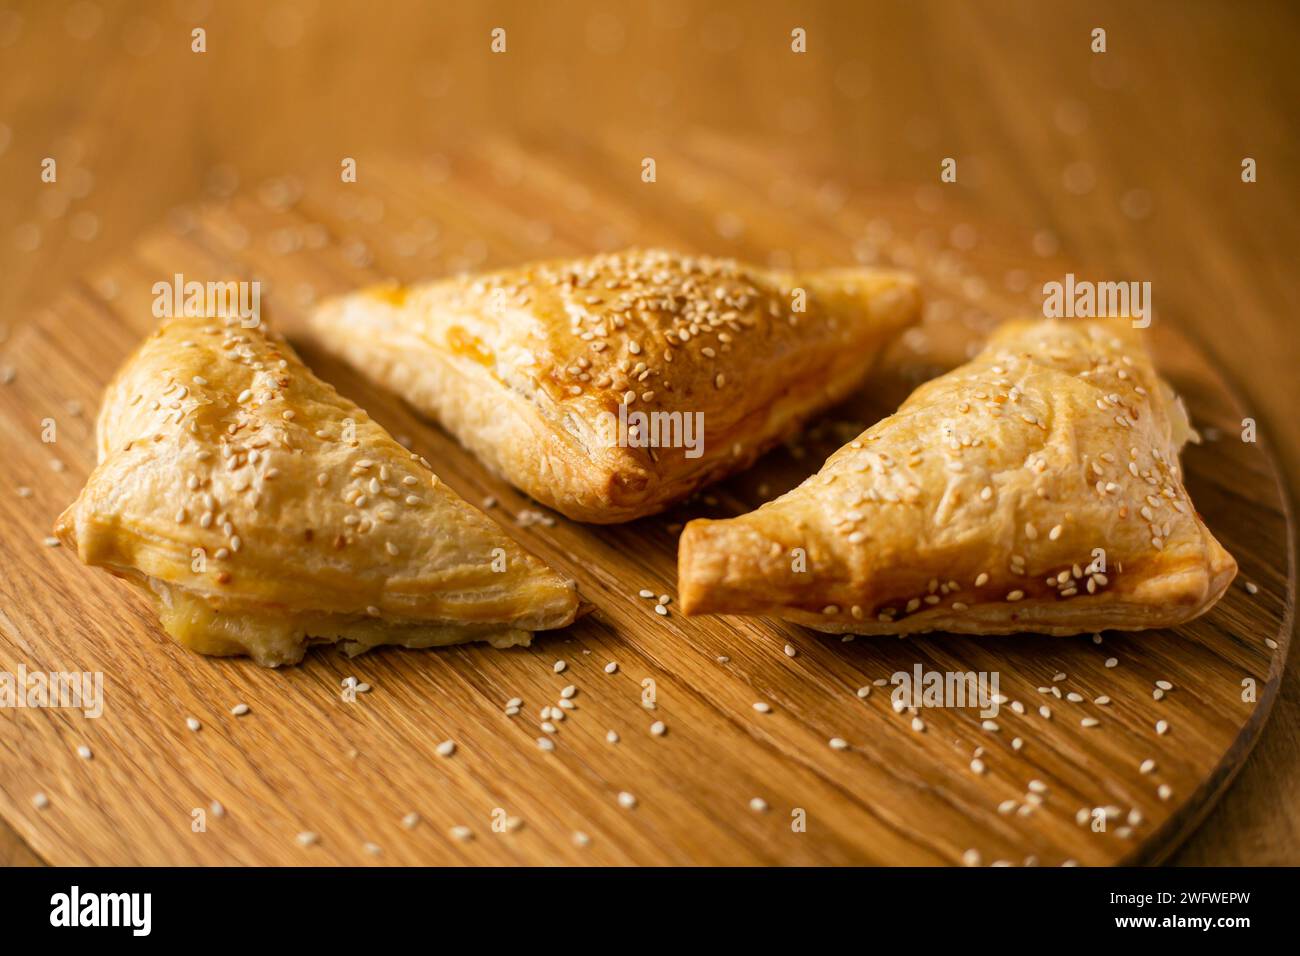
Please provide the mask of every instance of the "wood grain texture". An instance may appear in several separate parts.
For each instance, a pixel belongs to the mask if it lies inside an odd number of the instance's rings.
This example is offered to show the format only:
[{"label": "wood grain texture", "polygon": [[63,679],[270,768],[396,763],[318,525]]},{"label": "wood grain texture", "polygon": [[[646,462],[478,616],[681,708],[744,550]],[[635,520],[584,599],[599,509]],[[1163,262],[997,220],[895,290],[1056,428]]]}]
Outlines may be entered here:
[{"label": "wood grain texture", "polygon": [[[1066,267],[1048,256],[1026,265],[1028,238],[972,225],[960,201],[937,188],[906,198],[817,174],[765,145],[704,134],[684,140],[662,162],[673,173],[650,186],[627,174],[621,143],[558,150],[505,138],[428,161],[371,160],[360,184],[293,180],[227,201],[195,204],[17,330],[7,349],[19,375],[0,395],[5,482],[32,486],[31,499],[0,498],[5,525],[3,650],[10,666],[104,671],[107,714],[97,721],[61,710],[19,711],[3,724],[0,809],[41,857],[53,863],[957,863],[973,848],[983,861],[1103,864],[1162,856],[1208,808],[1250,750],[1276,693],[1289,640],[1293,585],[1285,508],[1267,451],[1234,439],[1242,413],[1223,380],[1166,318],[1152,329],[1156,358],[1214,439],[1184,456],[1192,499],[1260,592],[1235,587],[1213,613],[1177,631],[1058,640],[1040,637],[840,641],[770,620],[659,617],[637,591],[674,594],[676,533],[687,517],[739,514],[798,482],[861,423],[887,413],[914,384],[961,360],[999,316],[1035,308],[1041,282]],[[494,515],[534,552],[575,577],[597,613],[519,651],[382,652],[351,660],[329,651],[280,672],[190,655],[161,634],[146,607],[115,580],[40,542],[94,462],[90,410],[109,375],[151,326],[152,284],[177,272],[196,279],[241,276],[262,281],[268,312],[315,369],[429,459],[443,479],[473,502],[495,496]],[[318,296],[390,276],[406,279],[635,243],[650,242],[812,267],[873,260],[918,270],[930,299],[924,327],[902,339],[869,389],[788,449],[668,515],[614,527],[512,522],[531,503],[487,473],[449,438],[315,348],[301,334],[303,313]],[[855,690],[920,663],[926,670],[998,671],[1003,694],[1026,705],[1024,716],[1004,708],[997,732],[982,728],[976,710],[926,709],[924,734],[891,709],[885,687],[860,700]],[[571,683],[579,690],[550,755],[538,749],[539,711]],[[1129,834],[1119,819],[1102,834],[1074,822],[1079,808],[1112,805],[1141,815]],[[996,810],[1007,799],[1026,806],[1031,780],[1046,784],[1042,805],[1025,815]],[[340,700],[339,683],[352,674],[375,688],[352,704]],[[227,811],[195,834],[189,814],[216,799]],[[56,446],[32,437],[46,415],[60,422]],[[524,821],[518,831],[493,832],[496,811]],[[1151,699],[1157,678],[1175,684],[1164,701]],[[1038,690],[1050,686],[1085,697],[1077,704]],[[53,801],[41,812],[28,802],[38,787]],[[1242,701],[1242,679],[1257,683],[1257,701]],[[502,712],[515,695],[526,702],[517,718]],[[408,832],[399,821],[414,810],[424,822]],[[451,826],[470,826],[474,840],[453,839]],[[294,842],[302,830],[320,835],[310,848]],[[434,749],[448,738],[458,746],[449,758]],[[237,718],[228,709],[242,700],[253,712]],[[979,747],[987,772],[969,769]],[[807,832],[790,827],[802,810]]]},{"label": "wood grain texture", "polygon": [[[682,132],[701,128],[742,135],[765,146],[796,150],[825,177],[855,177],[904,197],[934,183],[938,156],[959,156],[971,223],[1004,222],[1111,276],[1153,280],[1156,302],[1242,389],[1243,402],[1283,465],[1292,499],[1300,472],[1299,339],[1289,332],[1300,294],[1292,277],[1300,236],[1300,139],[1288,118],[1300,94],[1300,74],[1290,66],[1298,11],[1284,0],[1237,5],[1177,1],[965,4],[942,0],[852,3],[812,0],[793,7],[779,0],[666,1],[615,9],[594,0],[431,5],[420,0],[284,0],[0,1],[0,366],[10,362],[4,333],[33,320],[58,289],[194,197],[292,172],[303,177],[335,172],[339,157],[406,153],[433,158],[472,133],[532,132],[546,145],[585,138],[597,130],[618,138],[626,158],[660,154]],[[1174,859],[1199,864],[1297,863],[1300,851],[1300,665],[1290,661],[1273,717],[1238,782]],[[487,55],[486,32],[499,24],[511,29],[508,56]],[[1239,159],[1248,153],[1260,159],[1260,181],[1247,188],[1238,181]],[[1100,58],[1087,52],[1087,32],[1099,24],[1109,31],[1110,51]],[[795,23],[808,29],[809,53],[789,55],[788,32]],[[53,154],[61,165],[58,185],[39,183],[39,160]],[[189,30],[202,23],[209,31],[208,54],[191,54]]]}]

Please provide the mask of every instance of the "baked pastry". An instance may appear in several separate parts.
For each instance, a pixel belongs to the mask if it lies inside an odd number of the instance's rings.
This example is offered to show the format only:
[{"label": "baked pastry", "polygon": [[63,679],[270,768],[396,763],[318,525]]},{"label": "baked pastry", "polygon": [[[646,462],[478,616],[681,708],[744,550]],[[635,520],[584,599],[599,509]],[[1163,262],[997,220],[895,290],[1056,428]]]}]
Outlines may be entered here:
[{"label": "baked pastry", "polygon": [[184,646],[209,655],[248,655],[268,667],[299,661],[308,643],[341,641],[351,655],[381,644],[424,647],[480,640],[502,647],[529,643],[532,632],[570,624],[578,607],[575,585],[525,552],[491,520],[441,483],[426,461],[406,450],[362,410],[312,374],[286,343],[232,320],[182,317],[164,320],[110,383],[97,423],[98,464],[77,500],[57,519],[56,535],[88,565],[99,566],[137,585],[152,599],[164,629]]},{"label": "baked pastry", "polygon": [[488,466],[535,499],[573,519],[599,523],[622,522],[661,510],[705,484],[745,467],[816,412],[842,399],[860,384],[891,334],[917,319],[919,298],[916,283],[905,275],[856,269],[781,274],[724,260],[655,251],[629,251],[569,261],[547,262],[476,277],[445,280],[413,287],[379,286],[322,303],[311,320],[321,344],[441,423]]},{"label": "baked pastry", "polygon": [[679,542],[679,599],[684,612],[773,615],[830,633],[907,634],[938,630],[979,635],[1029,631],[1061,635],[1109,629],[1134,630],[1175,625],[1203,614],[1220,598],[1236,573],[1236,563],[1201,522],[1180,479],[1178,450],[1193,433],[1181,403],[1157,375],[1131,322],[1014,322],[1002,325],[975,360],[918,388],[896,412],[832,455],[819,472],[786,494],[736,519],[690,521]]}]

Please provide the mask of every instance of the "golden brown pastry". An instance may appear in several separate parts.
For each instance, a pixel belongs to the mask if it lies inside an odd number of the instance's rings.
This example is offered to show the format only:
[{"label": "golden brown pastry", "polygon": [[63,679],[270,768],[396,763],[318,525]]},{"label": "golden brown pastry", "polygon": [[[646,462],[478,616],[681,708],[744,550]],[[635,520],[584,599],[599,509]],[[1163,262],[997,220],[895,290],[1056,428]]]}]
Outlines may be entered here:
[{"label": "golden brown pastry", "polygon": [[863,381],[883,343],[918,316],[916,283],[904,275],[853,269],[792,274],[771,272],[730,261],[655,251],[630,251],[570,261],[548,262],[485,275],[408,287],[380,286],[323,303],[311,321],[322,344],[441,423],[485,463],[535,499],[576,520],[603,523],[626,521],[661,510],[701,486],[746,466],[813,414],[845,397]]},{"label": "golden brown pastry", "polygon": [[1013,322],[1002,326],[975,360],[918,388],[896,412],[829,457],[822,470],[785,495],[733,520],[690,522],[679,541],[679,591],[684,612],[773,615],[828,632],[908,634],[939,630],[982,635],[1029,631],[1063,635],[1111,628],[1129,630],[1175,625],[1201,615],[1219,599],[1235,575],[1236,564],[1199,519],[1180,479],[1178,452],[1192,432],[1181,403],[1157,375],[1131,322]]},{"label": "golden brown pastry", "polygon": [[362,410],[310,373],[288,345],[236,320],[185,317],[164,320],[109,385],[98,421],[98,464],[78,498],[58,520],[55,533],[89,565],[101,566],[137,585],[152,598],[164,629],[183,645],[205,654],[247,655],[268,666],[299,661],[309,643],[342,641],[350,654],[386,643],[421,648],[482,639],[500,647],[529,643],[531,632],[567,625],[578,607],[575,585],[523,551],[488,518],[442,484],[424,460],[404,449]]}]

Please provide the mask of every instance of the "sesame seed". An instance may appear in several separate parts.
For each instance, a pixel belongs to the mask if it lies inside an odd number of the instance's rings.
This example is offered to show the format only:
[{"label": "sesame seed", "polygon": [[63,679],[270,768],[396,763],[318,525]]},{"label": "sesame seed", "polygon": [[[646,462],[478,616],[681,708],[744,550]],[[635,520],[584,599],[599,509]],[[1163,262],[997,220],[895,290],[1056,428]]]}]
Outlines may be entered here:
[{"label": "sesame seed", "polygon": [[572,698],[577,692],[577,688],[571,684],[565,686],[561,691],[561,698],[566,700]]},{"label": "sesame seed", "polygon": [[377,856],[381,854],[382,850],[380,846],[372,842],[367,842],[362,845],[363,851],[372,856]]},{"label": "sesame seed", "polygon": [[766,801],[760,797],[752,797],[749,802],[749,806],[752,811],[760,813],[768,811],[768,805]]},{"label": "sesame seed", "polygon": [[563,660],[556,660],[553,666],[554,673],[561,673],[567,668],[567,663]]},{"label": "sesame seed", "polygon": [[1119,665],[1118,659],[1114,657],[1109,657],[1104,663],[1105,668],[1113,668]]},{"label": "sesame seed", "polygon": [[618,794],[618,803],[626,809],[634,809],[637,805],[637,799],[631,792],[623,791]]},{"label": "sesame seed", "polygon": [[619,742],[620,738],[616,731],[612,730],[607,731],[605,738],[608,744],[615,744]]},{"label": "sesame seed", "polygon": [[871,691],[871,686],[864,686],[857,689],[856,694],[859,698],[864,699],[870,695]]},{"label": "sesame seed", "polygon": [[81,745],[77,747],[77,753],[80,758],[84,760],[91,760],[93,755],[91,749],[91,748],[85,745]]},{"label": "sesame seed", "polygon": [[655,736],[663,736],[666,732],[666,726],[663,721],[655,721],[650,728],[650,733]]},{"label": "sesame seed", "polygon": [[1173,690],[1173,685],[1169,681],[1163,680],[1157,680],[1155,683],[1157,688],[1166,691]]},{"label": "sesame seed", "polygon": [[444,757],[448,757],[454,754],[457,746],[453,740],[447,739],[438,744],[436,750],[437,754]]},{"label": "sesame seed", "polygon": [[1157,794],[1162,801],[1167,801],[1172,797],[1173,793],[1172,788],[1167,784],[1161,784],[1157,789]]},{"label": "sesame seed", "polygon": [[1139,767],[1139,772],[1145,775],[1152,773],[1156,768],[1156,762],[1152,759],[1148,758],[1143,761]]},{"label": "sesame seed", "polygon": [[463,825],[455,825],[449,828],[450,835],[459,842],[467,842],[473,839],[474,835],[472,830],[468,827]]},{"label": "sesame seed", "polygon": [[213,800],[210,805],[210,811],[212,815],[219,818],[225,816],[225,808],[219,801]]},{"label": "sesame seed", "polygon": [[38,810],[44,810],[49,806],[50,802],[46,794],[42,792],[37,792],[31,799],[33,807]]},{"label": "sesame seed", "polygon": [[1013,750],[1018,751],[1023,747],[1023,740],[1019,737],[1015,737],[1011,742]]},{"label": "sesame seed", "polygon": [[1100,723],[1099,719],[1092,717],[1084,717],[1080,722],[1082,727],[1089,728],[1098,726]]},{"label": "sesame seed", "polygon": [[914,716],[911,722],[911,726],[914,731],[919,733],[925,731],[926,725],[920,716]]},{"label": "sesame seed", "polygon": [[420,815],[416,812],[412,811],[405,815],[400,822],[403,828],[410,830],[417,826],[421,820]]},{"label": "sesame seed", "polygon": [[201,723],[196,717],[191,716],[186,718],[186,725],[190,731],[196,732],[201,729]]},{"label": "sesame seed", "polygon": [[544,751],[552,751],[556,748],[554,743],[549,737],[539,737],[536,741],[538,747]]},{"label": "sesame seed", "polygon": [[1016,801],[1011,799],[1008,799],[1001,802],[997,808],[997,812],[1001,815],[1008,815],[1016,810],[1018,805]]},{"label": "sesame seed", "polygon": [[827,742],[831,749],[839,751],[847,749],[849,745],[846,741],[838,737],[833,737]]},{"label": "sesame seed", "polygon": [[1048,789],[1046,785],[1041,780],[1035,779],[1031,779],[1027,785],[1029,790],[1034,793],[1041,794],[1046,793]]},{"label": "sesame seed", "polygon": [[1051,719],[1051,712],[1050,708],[1045,705],[1039,707],[1039,715],[1045,719]]},{"label": "sesame seed", "polygon": [[618,670],[618,663],[610,661],[604,666],[604,672],[608,674],[615,674]]},{"label": "sesame seed", "polygon": [[790,644],[786,644],[784,647],[784,652],[786,656],[790,658],[794,658],[797,654],[797,650]]},{"label": "sesame seed", "polygon": [[963,853],[962,860],[963,864],[968,867],[976,867],[980,865],[981,861],[981,855],[977,849],[968,849]]},{"label": "sesame seed", "polygon": [[1257,585],[1252,582],[1247,581],[1244,586],[1247,592],[1253,595],[1257,594],[1259,589]]},{"label": "sesame seed", "polygon": [[250,711],[250,707],[245,703],[239,703],[231,708],[230,713],[235,716],[242,716],[248,714]]},{"label": "sesame seed", "polygon": [[772,709],[769,703],[761,701],[753,702],[752,706],[754,710],[760,713],[770,713]]},{"label": "sesame seed", "polygon": [[646,599],[652,599],[655,597],[655,593],[647,589],[641,589],[639,592],[639,597]]},{"label": "sesame seed", "polygon": [[311,846],[317,843],[319,839],[318,835],[314,832],[310,831],[303,831],[297,834],[296,839],[300,846],[306,847]]},{"label": "sesame seed", "polygon": [[1165,735],[1169,729],[1169,723],[1165,720],[1162,719],[1156,722],[1155,729],[1158,735]]},{"label": "sesame seed", "polygon": [[655,613],[661,616],[668,616],[669,612],[667,607],[662,604],[655,604],[654,609]]},{"label": "sesame seed", "polygon": [[970,760],[970,768],[976,775],[985,773],[986,768],[984,762],[978,758]]}]

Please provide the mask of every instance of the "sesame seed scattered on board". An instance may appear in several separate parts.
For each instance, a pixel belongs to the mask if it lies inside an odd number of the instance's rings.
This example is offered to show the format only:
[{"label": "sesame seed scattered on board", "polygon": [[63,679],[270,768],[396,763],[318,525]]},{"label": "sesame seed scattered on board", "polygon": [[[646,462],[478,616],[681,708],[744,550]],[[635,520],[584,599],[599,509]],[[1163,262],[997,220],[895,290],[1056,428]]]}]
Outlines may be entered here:
[{"label": "sesame seed scattered on board", "polygon": [[793,658],[797,655],[797,651],[791,644],[786,644],[784,647],[784,652],[787,657]]},{"label": "sesame seed scattered on board", "polygon": [[467,842],[473,839],[474,833],[469,827],[462,825],[455,825],[449,828],[450,835],[455,839],[461,842]]},{"label": "sesame seed scattered on board", "polygon": [[317,843],[319,839],[318,835],[314,832],[310,831],[303,831],[297,834],[296,839],[300,846],[306,847],[311,846]]},{"label": "sesame seed scattered on board", "polygon": [[46,794],[42,792],[37,792],[31,799],[32,805],[38,810],[44,810],[49,806],[50,802]]},{"label": "sesame seed scattered on board", "polygon": [[611,661],[605,665],[604,672],[608,674],[613,674],[617,672],[618,668],[618,664]]},{"label": "sesame seed scattered on board", "polygon": [[661,616],[668,616],[668,609],[665,605],[661,604],[657,604],[653,606],[656,613]]},{"label": "sesame seed scattered on board", "polygon": [[1167,721],[1162,719],[1156,723],[1155,727],[1157,734],[1162,735],[1166,734],[1169,729],[1169,725]]},{"label": "sesame seed scattered on board", "polygon": [[978,850],[972,848],[967,850],[963,853],[962,860],[964,866],[971,867],[976,867],[980,865],[982,857]]},{"label": "sesame seed scattered on board", "polygon": [[248,714],[250,711],[250,707],[245,703],[238,703],[231,708],[230,713],[235,716],[242,716]]},{"label": "sesame seed scattered on board", "polygon": [[667,729],[665,723],[662,721],[655,721],[650,728],[650,733],[655,736],[661,736],[665,735]]},{"label": "sesame seed scattered on board", "polygon": [[445,757],[453,755],[456,749],[456,743],[452,740],[448,739],[443,741],[437,745],[436,751],[438,755]]},{"label": "sesame seed scattered on board", "polygon": [[546,737],[539,737],[536,742],[539,748],[544,751],[554,751],[555,745],[553,741]]},{"label": "sesame seed scattered on board", "polygon": [[591,839],[584,831],[575,831],[572,836],[572,839],[575,845],[579,847],[586,847],[590,845]]},{"label": "sesame seed scattered on board", "polygon": [[620,738],[616,731],[612,730],[607,731],[605,738],[608,744],[615,744],[619,742]]},{"label": "sesame seed scattered on board", "polygon": [[1098,726],[1100,723],[1099,719],[1092,717],[1086,717],[1081,719],[1080,723],[1082,727],[1089,728]]},{"label": "sesame seed scattered on board", "polygon": [[1245,582],[1245,589],[1252,595],[1258,594],[1258,586],[1252,582],[1247,581],[1249,582]]},{"label": "sesame seed scattered on board", "polygon": [[637,799],[631,792],[623,791],[618,794],[618,803],[626,809],[634,809],[637,805]]},{"label": "sesame seed scattered on board", "polygon": [[406,814],[401,821],[403,828],[410,830],[417,826],[420,822],[421,818],[417,812],[412,811]]},{"label": "sesame seed scattered on board", "polygon": [[920,716],[912,717],[911,726],[914,731],[919,733],[925,731],[926,725]]},{"label": "sesame seed scattered on board", "polygon": [[829,739],[828,744],[831,749],[841,751],[847,749],[849,745],[844,739],[837,737],[833,737]]},{"label": "sesame seed scattered on board", "polygon": [[1172,797],[1173,793],[1172,788],[1167,784],[1161,784],[1157,789],[1157,794],[1162,801],[1167,801]]},{"label": "sesame seed scattered on board", "polygon": [[84,760],[91,760],[93,755],[91,749],[91,748],[85,745],[81,745],[77,747],[77,753],[80,758]]},{"label": "sesame seed scattered on board", "polygon": [[193,732],[198,732],[201,728],[201,722],[196,718],[192,716],[186,718],[186,725],[189,730]]},{"label": "sesame seed scattered on board", "polygon": [[755,812],[764,812],[768,809],[768,805],[766,801],[760,797],[753,797],[749,802],[750,809]]},{"label": "sesame seed scattered on board", "polygon": [[558,674],[563,672],[567,668],[567,663],[563,660],[556,660],[553,666],[553,671]]},{"label": "sesame seed scattered on board", "polygon": [[981,759],[975,758],[970,763],[970,768],[976,775],[985,773],[986,768],[984,763]]},{"label": "sesame seed scattered on board", "polygon": [[1108,668],[1113,668],[1119,665],[1118,659],[1114,657],[1110,657],[1104,662],[1104,666]]},{"label": "sesame seed scattered on board", "polygon": [[768,703],[761,701],[753,703],[752,707],[757,712],[766,714],[771,712],[772,708]]},{"label": "sesame seed scattered on board", "polygon": [[1151,774],[1156,768],[1156,763],[1153,759],[1147,758],[1140,764],[1139,769],[1140,773],[1144,774]]},{"label": "sesame seed scattered on board", "polygon": [[577,693],[577,689],[573,684],[567,685],[561,690],[561,698],[566,700],[572,698]]}]

